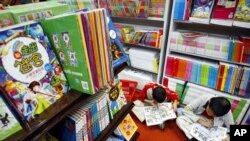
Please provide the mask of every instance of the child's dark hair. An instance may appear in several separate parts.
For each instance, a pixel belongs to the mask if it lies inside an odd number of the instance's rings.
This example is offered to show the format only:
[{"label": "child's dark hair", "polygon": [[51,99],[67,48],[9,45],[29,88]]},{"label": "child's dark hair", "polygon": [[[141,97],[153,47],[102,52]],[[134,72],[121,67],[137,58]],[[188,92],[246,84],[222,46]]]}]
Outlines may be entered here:
[{"label": "child's dark hair", "polygon": [[158,86],[154,88],[153,91],[152,95],[154,100],[155,100],[160,103],[165,101],[166,97],[166,91],[163,87],[159,86]]},{"label": "child's dark hair", "polygon": [[224,97],[214,97],[212,98],[211,98],[209,103],[209,107],[212,111],[214,115],[215,116],[219,117],[224,115],[228,113],[230,111],[231,107],[231,105],[228,99]]}]

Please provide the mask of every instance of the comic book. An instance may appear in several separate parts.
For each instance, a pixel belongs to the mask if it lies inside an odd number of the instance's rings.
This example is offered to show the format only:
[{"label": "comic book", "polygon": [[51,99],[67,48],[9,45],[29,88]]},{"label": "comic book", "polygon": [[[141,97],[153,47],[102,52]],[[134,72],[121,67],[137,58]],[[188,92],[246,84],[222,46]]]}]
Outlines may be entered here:
[{"label": "comic book", "polygon": [[213,127],[209,129],[197,123],[194,123],[192,126],[191,131],[190,129],[190,134],[199,141],[222,141],[225,137],[226,139],[227,133],[227,128],[221,127]]},{"label": "comic book", "polygon": [[43,30],[40,24],[36,22],[29,22],[22,24],[1,29],[0,32],[0,84],[7,92],[9,97],[14,104],[17,109],[24,117],[28,121],[32,121],[35,117],[37,115],[41,114],[44,110],[50,106],[60,98],[68,91],[68,85],[62,69],[51,48],[49,42],[47,38],[44,34]]}]

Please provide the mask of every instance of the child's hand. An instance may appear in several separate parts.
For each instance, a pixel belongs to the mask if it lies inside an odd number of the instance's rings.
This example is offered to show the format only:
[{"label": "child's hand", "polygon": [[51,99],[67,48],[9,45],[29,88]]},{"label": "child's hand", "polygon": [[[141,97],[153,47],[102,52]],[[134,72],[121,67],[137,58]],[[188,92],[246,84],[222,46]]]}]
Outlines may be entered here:
[{"label": "child's hand", "polygon": [[197,122],[202,125],[208,128],[212,128],[213,126],[213,120],[205,119],[199,119]]}]

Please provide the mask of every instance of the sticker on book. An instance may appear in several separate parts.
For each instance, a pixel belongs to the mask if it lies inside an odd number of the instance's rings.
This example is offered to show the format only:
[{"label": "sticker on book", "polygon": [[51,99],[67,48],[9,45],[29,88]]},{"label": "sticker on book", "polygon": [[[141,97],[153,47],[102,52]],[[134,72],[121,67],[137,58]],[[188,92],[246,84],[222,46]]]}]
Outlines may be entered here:
[{"label": "sticker on book", "polygon": [[28,83],[41,80],[47,73],[47,71],[51,70],[52,68],[49,62],[49,58],[48,54],[42,44],[35,40],[31,38],[25,37],[17,37],[19,38],[15,38],[6,44],[6,45],[2,52],[2,61],[4,68],[8,73],[10,76],[17,80],[21,82]]},{"label": "sticker on book", "polygon": [[89,90],[89,87],[87,82],[85,81],[81,81],[82,88],[85,90]]}]

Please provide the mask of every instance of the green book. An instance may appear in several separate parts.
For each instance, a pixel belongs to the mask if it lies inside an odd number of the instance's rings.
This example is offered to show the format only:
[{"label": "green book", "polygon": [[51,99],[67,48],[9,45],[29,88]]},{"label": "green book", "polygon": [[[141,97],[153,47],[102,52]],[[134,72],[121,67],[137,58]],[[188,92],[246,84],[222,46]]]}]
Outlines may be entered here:
[{"label": "green book", "polygon": [[6,10],[0,10],[0,28],[1,28],[12,25],[14,24],[14,20],[12,15],[10,11]]},{"label": "green book", "polygon": [[68,5],[66,4],[57,3],[56,1],[47,1],[49,2],[45,2],[26,4],[24,5],[10,6],[6,8],[13,14],[13,16],[15,23],[20,23],[29,21],[42,19],[65,13],[69,12],[70,11]]},{"label": "green book", "polygon": [[22,130],[22,128],[21,126],[5,102],[2,96],[2,92],[1,90],[0,97],[0,140],[4,140],[8,137],[21,130]]},{"label": "green book", "polygon": [[85,39],[83,39],[81,35],[80,24],[79,25],[77,14],[66,15],[61,15],[57,17],[54,17],[43,20],[41,23],[45,32],[49,38],[58,57],[60,61],[69,83],[71,88],[87,94],[94,94],[95,92],[93,88],[92,76],[89,67],[89,63],[87,60],[86,48]]}]

